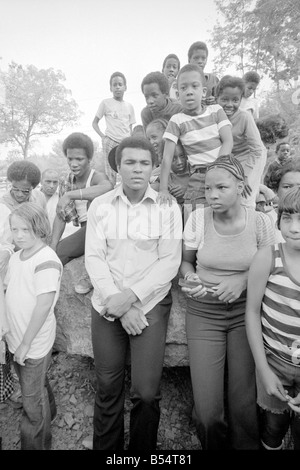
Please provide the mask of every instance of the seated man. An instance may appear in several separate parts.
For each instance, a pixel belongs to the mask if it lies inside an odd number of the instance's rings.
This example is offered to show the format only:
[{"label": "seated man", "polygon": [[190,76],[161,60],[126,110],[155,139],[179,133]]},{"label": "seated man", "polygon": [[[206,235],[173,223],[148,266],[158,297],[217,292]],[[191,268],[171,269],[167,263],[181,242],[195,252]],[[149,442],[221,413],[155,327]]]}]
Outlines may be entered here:
[{"label": "seated man", "polygon": [[[93,157],[94,148],[92,140],[86,135],[80,132],[76,132],[69,135],[63,142],[63,151],[69,165],[70,171],[65,180],[61,185],[56,211],[56,216],[53,225],[52,238],[50,246],[55,250],[63,265],[75,258],[82,256],[84,251],[87,215],[87,211],[90,203],[94,198],[103,194],[112,189],[112,185],[105,174],[91,168],[91,161]],[[85,294],[91,290],[92,286],[87,276],[78,283],[74,290],[78,293]],[[76,225],[81,227],[74,233],[61,240],[66,224],[71,221]]]}]

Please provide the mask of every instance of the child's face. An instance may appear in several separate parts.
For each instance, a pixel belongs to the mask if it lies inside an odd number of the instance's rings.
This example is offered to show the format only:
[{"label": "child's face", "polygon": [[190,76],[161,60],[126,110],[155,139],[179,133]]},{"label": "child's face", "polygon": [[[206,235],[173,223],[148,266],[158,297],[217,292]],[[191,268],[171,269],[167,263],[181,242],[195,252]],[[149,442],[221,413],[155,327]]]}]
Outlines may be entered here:
[{"label": "child's face", "polygon": [[277,152],[278,157],[278,161],[282,164],[286,163],[290,156],[290,148],[289,144],[281,144]]},{"label": "child's face", "polygon": [[124,94],[127,88],[122,77],[116,76],[114,77],[113,78],[111,84],[110,89],[113,94],[114,99],[119,100],[119,101],[123,99]]},{"label": "child's face", "polygon": [[295,250],[300,250],[300,213],[295,213],[291,214],[286,212],[283,212],[280,219],[280,230],[282,235],[286,242],[289,247]]},{"label": "child's face", "polygon": [[228,118],[230,118],[238,109],[240,105],[242,97],[242,91],[237,87],[227,87],[223,89],[223,90],[219,95],[217,99],[217,103],[221,106],[222,106]]},{"label": "child's face", "polygon": [[298,171],[292,171],[284,174],[281,179],[279,185],[278,191],[277,193],[278,199],[281,199],[286,194],[287,190],[295,186],[300,186],[300,172]]},{"label": "child's face", "polygon": [[28,223],[17,215],[12,215],[10,223],[11,231],[15,244],[21,249],[27,250],[32,248],[37,243],[37,239]]},{"label": "child's face", "polygon": [[77,178],[80,177],[84,176],[87,171],[89,170],[90,166],[90,162],[88,158],[84,149],[76,148],[78,149],[67,149],[67,161],[71,171]]},{"label": "child's face", "polygon": [[16,181],[13,180],[11,183],[11,188],[10,193],[12,197],[16,202],[20,204],[28,201],[32,190],[33,189],[31,184],[26,180]]},{"label": "child's face", "polygon": [[168,79],[169,80],[175,79],[177,76],[179,69],[177,60],[173,58],[169,58],[166,62],[163,69],[163,73]]},{"label": "child's face", "polygon": [[185,112],[190,113],[196,114],[202,112],[202,107],[201,102],[203,97],[204,99],[206,92],[206,88],[203,88],[200,74],[196,71],[189,71],[181,73],[179,76],[178,84],[179,98]]},{"label": "child's face", "polygon": [[246,82],[245,85],[245,89],[244,94],[245,98],[249,98],[256,90],[258,85],[256,82]]},{"label": "child's face", "polygon": [[204,69],[206,65],[207,61],[207,54],[205,50],[201,49],[195,49],[193,52],[189,61],[189,63],[198,65],[201,69]]},{"label": "child's face", "polygon": [[162,127],[156,124],[152,124],[150,123],[147,127],[146,132],[146,136],[150,142],[153,146],[158,157],[161,157],[163,153],[163,148],[164,144],[162,136],[163,138],[164,131]]},{"label": "child's face", "polygon": [[177,144],[175,148],[173,159],[171,166],[171,170],[175,173],[177,174],[181,174],[185,172],[187,167],[187,157],[182,146]]},{"label": "child's face", "polygon": [[143,87],[143,92],[148,107],[154,114],[162,110],[166,105],[166,99],[167,95],[160,90],[159,85],[158,83],[152,83],[150,84],[145,84]]}]

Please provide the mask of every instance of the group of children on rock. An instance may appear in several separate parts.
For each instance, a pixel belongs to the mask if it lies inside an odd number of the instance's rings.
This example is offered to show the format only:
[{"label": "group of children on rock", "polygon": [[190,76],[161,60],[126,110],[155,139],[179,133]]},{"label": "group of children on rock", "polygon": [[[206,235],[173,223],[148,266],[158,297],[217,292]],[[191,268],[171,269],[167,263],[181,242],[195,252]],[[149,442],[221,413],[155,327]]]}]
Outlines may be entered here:
[{"label": "group of children on rock", "polygon": [[[91,139],[80,133],[71,134],[62,145],[71,171],[68,190],[60,195],[52,232],[45,211],[28,198],[33,186],[21,185],[28,180],[25,176],[15,177],[12,183],[15,191],[28,196],[10,210],[9,223],[13,242],[19,249],[11,255],[6,275],[1,277],[0,294],[1,311],[0,338],[5,336],[21,386],[23,406],[21,449],[51,448],[50,424],[56,413],[53,395],[47,376],[55,334],[54,307],[58,298],[63,267],[69,260],[83,255],[87,216],[89,204],[94,198],[114,188],[120,181],[113,163],[117,147],[124,138],[138,134],[149,140],[155,150],[156,159],[149,185],[158,192],[157,200],[159,204],[171,204],[174,197],[182,208],[184,224],[195,209],[207,206],[206,170],[218,157],[232,155],[240,162],[244,176],[242,203],[245,207],[264,211],[265,207],[257,197],[262,193],[267,204],[271,198],[263,188],[272,188],[272,177],[292,162],[289,142],[280,142],[276,148],[276,160],[267,167],[267,153],[256,124],[259,114],[257,101],[253,95],[259,83],[259,75],[255,72],[247,72],[243,78],[227,75],[220,79],[214,74],[205,71],[209,50],[204,42],[197,41],[188,49],[188,63],[181,67],[177,54],[169,54],[163,62],[162,72],[151,72],[142,79],[141,90],[147,103],[141,112],[142,125],[134,126],[136,122],[134,107],[123,99],[128,85],[122,72],[114,72],[110,78],[111,97],[101,101],[91,126],[102,139],[104,175],[89,168],[94,151]],[[292,380],[292,372],[299,369],[297,355],[300,327],[300,274],[299,270],[300,240],[300,170],[291,169],[285,173],[294,175],[293,183],[286,183],[291,190],[279,203],[279,211],[274,214],[285,243],[259,250],[250,269],[246,319],[248,326],[249,343],[258,369],[261,407],[273,410],[275,400],[287,404],[298,414],[300,399],[300,380]],[[263,426],[262,436],[264,448],[282,448],[282,439],[290,423],[286,413],[278,419],[279,432],[270,437]],[[73,200],[79,215],[79,230],[68,239],[60,240],[67,220],[66,211]],[[37,415],[41,415],[46,422],[47,437],[35,435],[36,429],[34,422]],[[84,279],[85,286],[77,292],[86,293],[92,288],[88,279]],[[284,309],[280,306],[284,296],[292,299]],[[101,131],[99,123],[104,117],[106,125],[105,133]],[[294,447],[300,449],[300,440],[295,432]],[[5,398],[10,395],[11,381],[7,380],[5,388],[9,391]],[[262,327],[260,321],[260,306],[262,302],[263,308]],[[2,392],[5,387],[3,373],[0,384]],[[273,281],[277,287],[272,302]],[[288,279],[287,283],[281,281],[282,274]],[[284,339],[279,335],[278,330],[283,330]],[[45,386],[49,397],[45,401]],[[269,362],[269,355],[276,360]],[[6,301],[4,305],[4,286]]]}]

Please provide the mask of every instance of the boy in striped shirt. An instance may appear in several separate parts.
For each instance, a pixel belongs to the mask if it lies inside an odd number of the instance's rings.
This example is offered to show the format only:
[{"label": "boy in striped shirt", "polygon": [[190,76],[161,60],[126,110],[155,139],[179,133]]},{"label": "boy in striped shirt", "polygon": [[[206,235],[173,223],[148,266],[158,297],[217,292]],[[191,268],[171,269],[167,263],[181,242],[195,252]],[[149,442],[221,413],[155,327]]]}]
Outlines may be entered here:
[{"label": "boy in striped shirt", "polygon": [[204,184],[207,165],[213,162],[218,156],[230,154],[232,149],[233,143],[231,124],[221,106],[217,105],[206,106],[201,102],[206,93],[206,89],[203,85],[204,81],[203,71],[197,64],[186,64],[179,72],[177,80],[180,101],[183,107],[183,111],[173,115],[170,119],[164,135],[165,142],[160,179],[160,189],[158,199],[161,204],[171,201],[171,196],[168,190],[168,179],[175,149],[178,140],[180,140],[186,152],[190,166],[190,177],[185,197],[185,217],[197,207],[202,207],[206,205]]}]

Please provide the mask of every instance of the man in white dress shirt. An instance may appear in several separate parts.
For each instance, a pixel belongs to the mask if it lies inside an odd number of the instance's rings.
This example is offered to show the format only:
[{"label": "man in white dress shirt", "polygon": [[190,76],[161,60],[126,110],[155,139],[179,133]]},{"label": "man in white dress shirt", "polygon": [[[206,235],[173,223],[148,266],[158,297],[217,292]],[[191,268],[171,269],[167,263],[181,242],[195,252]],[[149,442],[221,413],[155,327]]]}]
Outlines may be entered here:
[{"label": "man in white dress shirt", "polygon": [[159,206],[156,201],[158,193],[150,187],[149,182],[155,160],[155,152],[148,140],[142,137],[127,137],[118,146],[114,161],[110,161],[111,166],[116,168],[123,182],[112,190],[94,199],[88,212],[85,253],[86,268],[94,288],[92,299],[92,339],[97,381],[97,391],[95,396],[93,450],[124,451],[124,424],[125,372],[127,349],[130,348],[131,378],[130,398],[133,406],[131,411],[129,450],[136,452],[155,452],[160,415],[160,383],[163,366],[167,328],[172,301],[170,290],[172,280],[177,274],[181,259],[182,219],[181,211],[174,198],[172,205]]}]

